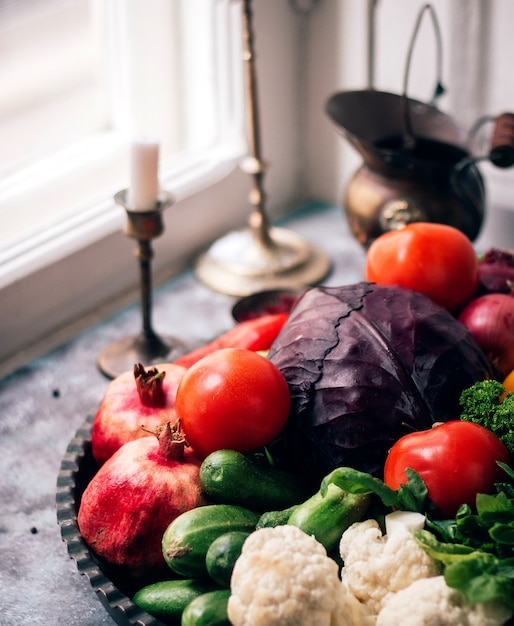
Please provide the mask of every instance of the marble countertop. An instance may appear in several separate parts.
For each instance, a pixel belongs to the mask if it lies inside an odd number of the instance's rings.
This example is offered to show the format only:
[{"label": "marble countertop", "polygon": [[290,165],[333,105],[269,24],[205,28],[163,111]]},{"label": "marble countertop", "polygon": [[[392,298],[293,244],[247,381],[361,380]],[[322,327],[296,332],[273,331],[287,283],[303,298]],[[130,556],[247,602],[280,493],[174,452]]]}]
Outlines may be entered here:
[{"label": "marble countertop", "polygon": [[[62,458],[70,441],[85,419],[95,413],[108,382],[97,366],[97,358],[103,348],[113,340],[137,334],[141,327],[139,303],[135,303],[0,381],[0,590],[0,622],[12,626],[112,626],[114,622],[96,596],[87,578],[80,574],[74,561],[69,557],[57,523],[55,502],[56,482]],[[157,333],[175,335],[194,348],[233,326],[231,311],[235,298],[213,292],[198,282],[193,271],[189,270],[156,289],[153,300],[153,324]],[[339,208],[312,202],[280,224],[299,233],[322,248],[332,261],[333,269],[323,284],[335,286],[359,281],[363,278],[364,252],[349,233],[343,214]]]}]

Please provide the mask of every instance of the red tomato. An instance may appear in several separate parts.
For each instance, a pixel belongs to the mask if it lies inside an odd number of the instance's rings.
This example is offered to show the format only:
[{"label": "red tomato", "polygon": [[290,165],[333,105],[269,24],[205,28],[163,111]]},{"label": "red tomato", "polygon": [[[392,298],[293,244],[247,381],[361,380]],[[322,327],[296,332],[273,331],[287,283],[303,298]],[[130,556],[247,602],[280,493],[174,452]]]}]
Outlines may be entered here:
[{"label": "red tomato", "polygon": [[203,358],[188,369],[181,381],[176,395],[176,412],[181,421],[181,427],[188,443],[203,458],[217,449],[230,449],[245,453],[270,443],[281,431],[287,420],[290,404],[290,395],[287,383],[279,369],[264,357],[251,350],[227,348],[217,351]]},{"label": "red tomato", "polygon": [[382,234],[370,245],[366,257],[366,280],[382,284],[391,284],[406,287],[422,293],[452,312],[456,312],[475,296],[479,284],[478,259],[471,241],[458,229],[444,224],[418,222],[410,224],[400,230],[392,231]]},{"label": "red tomato", "polygon": [[386,459],[384,470],[384,482],[393,489],[398,489],[401,483],[407,483],[406,467],[415,470],[425,482],[429,497],[440,509],[444,518],[453,518],[460,505],[467,504],[474,509],[477,493],[490,493],[494,491],[494,483],[505,479],[505,474],[497,464],[497,460],[509,464],[509,454],[503,443],[490,431],[475,423],[455,420],[435,425],[431,430],[413,432],[399,439],[392,447]]}]

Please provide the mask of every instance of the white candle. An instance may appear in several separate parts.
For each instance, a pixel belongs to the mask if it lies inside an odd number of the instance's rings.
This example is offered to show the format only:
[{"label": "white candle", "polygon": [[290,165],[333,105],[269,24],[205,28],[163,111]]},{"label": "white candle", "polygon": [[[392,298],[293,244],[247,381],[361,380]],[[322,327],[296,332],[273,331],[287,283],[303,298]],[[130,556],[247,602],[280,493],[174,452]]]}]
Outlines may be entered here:
[{"label": "white candle", "polygon": [[131,209],[139,211],[147,211],[155,209],[159,190],[158,170],[159,152],[159,146],[158,142],[152,139],[141,139],[134,142],[131,147],[130,172],[130,185],[128,195],[128,204]]}]

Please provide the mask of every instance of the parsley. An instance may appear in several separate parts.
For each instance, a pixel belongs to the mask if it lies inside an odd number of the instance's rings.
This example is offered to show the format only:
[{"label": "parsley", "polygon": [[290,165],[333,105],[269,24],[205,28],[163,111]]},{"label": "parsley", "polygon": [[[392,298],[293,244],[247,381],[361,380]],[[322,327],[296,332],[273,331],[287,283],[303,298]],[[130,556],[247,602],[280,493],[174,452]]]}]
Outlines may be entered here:
[{"label": "parsley", "polygon": [[514,457],[514,392],[509,392],[502,398],[505,391],[504,387],[496,380],[486,380],[477,382],[462,392],[460,397],[461,419],[479,424],[491,431],[502,441],[508,450],[510,455]]}]

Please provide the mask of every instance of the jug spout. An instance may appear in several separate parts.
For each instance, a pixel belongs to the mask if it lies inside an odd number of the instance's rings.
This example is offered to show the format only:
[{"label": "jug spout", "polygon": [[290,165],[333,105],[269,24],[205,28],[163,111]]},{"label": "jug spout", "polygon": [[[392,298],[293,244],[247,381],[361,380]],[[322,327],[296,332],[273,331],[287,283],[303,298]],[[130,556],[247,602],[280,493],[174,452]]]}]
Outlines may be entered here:
[{"label": "jug spout", "polygon": [[[392,138],[403,138],[406,132],[405,107],[409,107],[409,123],[416,138],[452,145],[463,150],[469,150],[469,135],[448,116],[432,105],[391,93],[372,90],[337,92],[329,98],[326,104],[326,112],[338,131],[363,157],[366,161],[376,159],[383,160],[384,152],[380,145]],[[398,142],[395,151],[404,152],[403,142]]]}]

